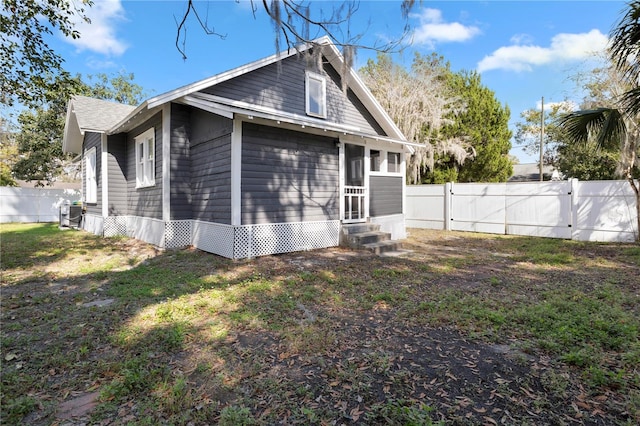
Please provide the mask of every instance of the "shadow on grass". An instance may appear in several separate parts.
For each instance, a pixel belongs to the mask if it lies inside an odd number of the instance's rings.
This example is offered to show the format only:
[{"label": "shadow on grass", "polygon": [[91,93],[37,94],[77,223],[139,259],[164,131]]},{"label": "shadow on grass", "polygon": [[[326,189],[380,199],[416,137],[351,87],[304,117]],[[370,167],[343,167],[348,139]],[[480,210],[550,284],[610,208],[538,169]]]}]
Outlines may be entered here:
[{"label": "shadow on grass", "polygon": [[[404,363],[382,342],[352,331],[405,324],[417,334],[434,327],[455,327],[483,341],[512,342],[514,335],[534,353],[538,348],[582,369],[595,388],[637,390],[640,383],[625,383],[628,371],[639,362],[637,302],[629,292],[639,286],[635,257],[617,253],[616,245],[577,245],[559,240],[537,243],[528,238],[470,237],[421,238],[419,234],[410,241],[416,251],[407,259],[391,259],[352,254],[339,249],[266,257],[245,261],[232,261],[195,250],[167,251],[124,270],[110,270],[75,276],[73,281],[91,281],[93,286],[71,288],[66,279],[48,275],[46,283],[26,277],[9,284],[2,300],[2,353],[16,356],[2,368],[3,418],[17,425],[39,405],[40,419],[31,414],[32,424],[50,424],[57,400],[66,399],[71,391],[100,390],[102,403],[94,414],[94,421],[120,417],[126,422],[212,423],[227,418],[249,422],[262,415],[265,423],[288,419],[314,425],[338,418],[365,419],[359,407],[336,405],[343,395],[359,396],[368,406],[376,406],[381,420],[393,411],[401,423],[419,415],[414,407],[422,407],[410,391],[415,357]],[[46,227],[42,239],[35,230],[22,234],[12,231],[11,239],[27,241],[36,264],[55,262],[42,247],[57,236]],[[96,244],[92,235],[78,233],[70,241],[61,237],[59,242],[90,251],[110,247],[108,239]],[[104,307],[84,307],[84,303],[112,298],[116,301]],[[309,366],[328,363],[320,378]],[[386,393],[385,380],[402,385]],[[3,256],[13,254],[14,242],[3,249]],[[34,298],[45,284],[53,291]],[[400,348],[409,341],[400,339],[393,344]],[[388,366],[399,365],[400,375]],[[345,356],[351,346],[358,350]],[[66,256],[79,255],[70,249]]]}]

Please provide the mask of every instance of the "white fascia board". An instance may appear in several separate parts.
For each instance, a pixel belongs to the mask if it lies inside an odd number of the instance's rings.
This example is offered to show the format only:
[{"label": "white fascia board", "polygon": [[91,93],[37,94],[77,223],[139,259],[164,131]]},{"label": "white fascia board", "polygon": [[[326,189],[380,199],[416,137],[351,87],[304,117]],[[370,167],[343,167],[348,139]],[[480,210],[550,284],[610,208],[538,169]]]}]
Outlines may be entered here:
[{"label": "white fascia board", "polygon": [[82,143],[84,136],[84,132],[80,128],[73,108],[73,97],[68,103],[67,112],[65,120],[64,132],[62,144],[62,149],[64,153],[81,153],[82,147]]},{"label": "white fascia board", "polygon": [[232,109],[223,105],[217,105],[195,98],[191,94],[183,97],[176,100],[175,102],[194,107],[229,119],[233,119],[234,113]]},{"label": "white fascia board", "polygon": [[356,132],[362,131],[359,127],[327,122],[326,120],[318,119],[291,113],[287,113],[273,108],[255,105],[246,102],[229,99],[214,95],[200,93],[196,93],[191,96],[222,106],[226,105],[230,107],[236,107],[231,111],[244,114],[253,115],[263,114],[267,116],[262,118],[270,118],[276,120],[290,120],[295,124],[306,125],[314,127],[331,129],[339,131]]},{"label": "white fascia board", "polygon": [[193,93],[234,78],[274,63],[309,49],[309,44],[296,49],[292,48],[275,54],[270,56],[250,63],[216,75],[162,94],[148,100],[149,107],[152,108],[162,104]]},{"label": "white fascia board", "polygon": [[139,114],[146,109],[151,110],[148,106],[148,101],[146,101],[141,104],[124,118],[110,129],[107,132],[108,135],[110,135],[122,132],[126,128],[128,124],[130,124],[131,120]]},{"label": "white fascia board", "polygon": [[[381,126],[390,137],[404,141],[406,141],[406,138],[388,114],[375,98],[359,76],[352,67],[349,68],[348,87],[352,90],[367,109],[376,119]],[[332,42],[326,45],[330,48],[330,52],[324,52],[325,56],[336,70],[340,71],[344,62],[344,58],[337,48]]]},{"label": "white fascia board", "polygon": [[334,123],[329,123],[323,120],[304,117],[296,114],[286,113],[271,108],[261,107],[244,102],[232,100],[213,95],[197,93],[190,96],[190,98],[195,98],[206,104],[211,104],[212,108],[226,108],[231,112],[245,116],[248,119],[255,117],[277,122],[283,122],[300,126],[335,132],[371,140],[387,142],[406,146],[410,153],[414,152],[414,147],[421,147],[423,145],[389,137],[364,133],[358,128],[354,126],[347,126]]}]

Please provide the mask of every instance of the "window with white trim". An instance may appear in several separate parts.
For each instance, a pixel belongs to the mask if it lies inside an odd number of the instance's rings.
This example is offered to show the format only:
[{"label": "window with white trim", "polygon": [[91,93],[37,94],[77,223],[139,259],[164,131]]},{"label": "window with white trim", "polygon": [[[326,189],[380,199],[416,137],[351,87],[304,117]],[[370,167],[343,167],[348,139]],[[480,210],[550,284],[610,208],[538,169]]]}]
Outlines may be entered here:
[{"label": "window with white trim", "polygon": [[94,147],[85,152],[85,203],[97,203],[97,182],[96,159],[96,148]]},{"label": "window with white trim", "polygon": [[400,173],[401,154],[396,152],[388,152],[387,155],[387,172],[390,173]]},{"label": "window with white trim", "polygon": [[136,188],[155,186],[155,132],[153,127],[135,138],[136,162]]},{"label": "window with white trim", "polygon": [[307,115],[326,118],[326,81],[324,77],[318,74],[310,72],[306,72],[306,111]]},{"label": "window with white trim", "polygon": [[378,150],[370,150],[370,171],[374,172],[378,172],[381,171],[381,165],[382,161],[381,152]]}]

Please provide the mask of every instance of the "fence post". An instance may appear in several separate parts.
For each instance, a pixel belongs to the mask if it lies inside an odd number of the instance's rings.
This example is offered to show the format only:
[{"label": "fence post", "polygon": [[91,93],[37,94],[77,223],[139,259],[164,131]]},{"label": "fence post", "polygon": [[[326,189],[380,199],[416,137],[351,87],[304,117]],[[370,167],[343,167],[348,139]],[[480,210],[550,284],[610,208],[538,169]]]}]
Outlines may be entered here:
[{"label": "fence post", "polygon": [[444,229],[450,232],[451,228],[451,222],[452,218],[451,211],[451,198],[453,182],[449,182],[444,185]]},{"label": "fence post", "polygon": [[570,222],[568,226],[571,227],[571,239],[574,240],[576,239],[576,235],[578,232],[577,226],[578,222],[578,192],[578,178],[573,178],[568,182],[570,183],[571,203]]}]

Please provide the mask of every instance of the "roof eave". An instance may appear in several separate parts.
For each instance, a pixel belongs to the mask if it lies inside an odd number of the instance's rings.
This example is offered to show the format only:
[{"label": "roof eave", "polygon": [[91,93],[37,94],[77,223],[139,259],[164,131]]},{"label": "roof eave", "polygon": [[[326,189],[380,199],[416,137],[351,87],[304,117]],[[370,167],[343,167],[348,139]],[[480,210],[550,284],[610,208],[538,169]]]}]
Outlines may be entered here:
[{"label": "roof eave", "polygon": [[[181,87],[154,97],[148,100],[149,108],[155,107],[209,87],[213,85],[218,84],[236,77],[277,62],[277,61],[285,59],[298,53],[306,51],[314,45],[306,44],[296,48],[290,48],[275,54],[213,76]],[[329,38],[325,36],[314,41],[318,44],[324,44],[329,42]]]},{"label": "roof eave", "polygon": [[64,153],[80,153],[82,149],[82,143],[84,136],[84,132],[80,129],[76,115],[73,109],[73,98],[69,100],[67,107],[62,145],[62,149]]},{"label": "roof eave", "polygon": [[[390,137],[401,140],[406,141],[406,138],[388,114],[376,99],[352,67],[350,67],[347,85],[356,95],[367,109]],[[326,41],[326,46],[330,48],[330,54],[324,54],[335,69],[339,70],[344,60],[342,55],[334,44],[327,38]]]}]

